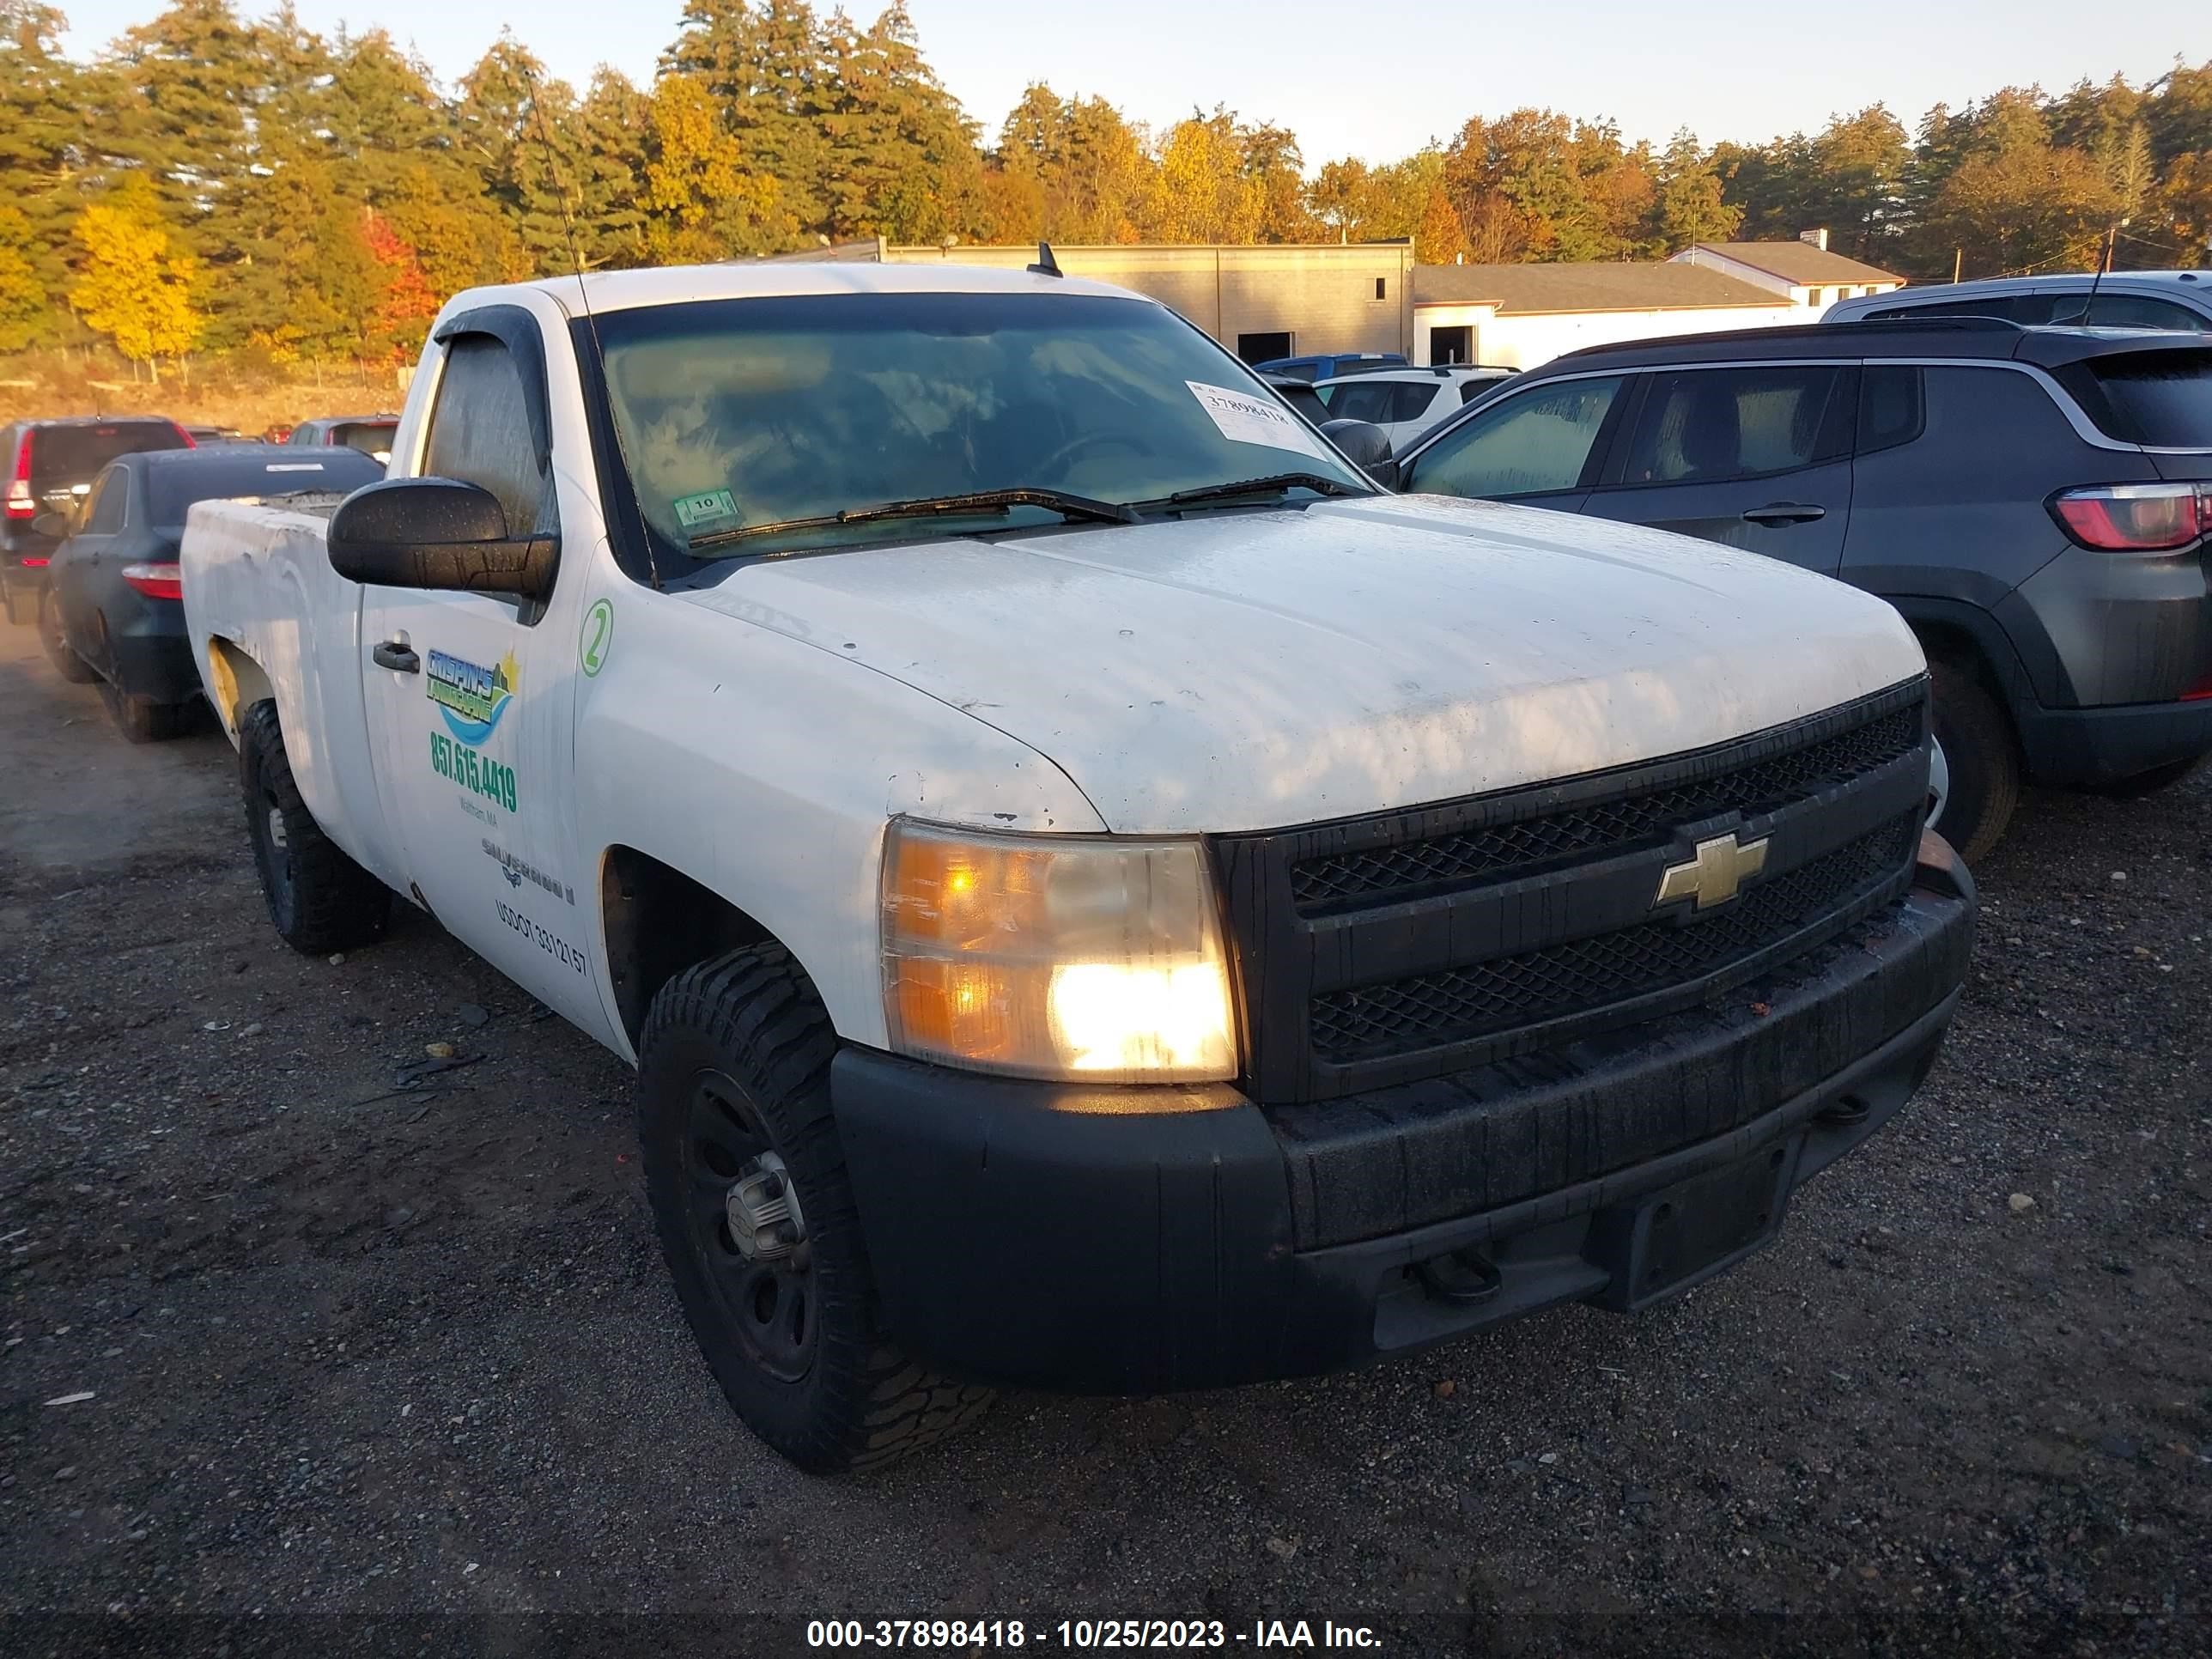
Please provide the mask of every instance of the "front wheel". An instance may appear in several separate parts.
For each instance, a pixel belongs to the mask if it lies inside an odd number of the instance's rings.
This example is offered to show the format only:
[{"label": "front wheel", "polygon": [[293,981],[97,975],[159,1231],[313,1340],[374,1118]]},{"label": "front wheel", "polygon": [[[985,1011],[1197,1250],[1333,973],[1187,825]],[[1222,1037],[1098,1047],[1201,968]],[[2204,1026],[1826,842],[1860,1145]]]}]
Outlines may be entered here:
[{"label": "front wheel", "polygon": [[2017,803],[2021,785],[2021,764],[2008,720],[1995,699],[1970,670],[1940,659],[1930,664],[1935,750],[1931,764],[1929,825],[1940,831],[1969,864],[1978,861],[2000,842]]},{"label": "front wheel", "polygon": [[239,757],[246,823],[272,924],[286,942],[304,953],[319,955],[362,945],[383,936],[388,921],[392,893],[326,836],[305,803],[289,763],[275,702],[264,700],[246,710],[239,721]]},{"label": "front wheel", "polygon": [[61,617],[59,604],[50,585],[39,601],[38,623],[41,645],[51,664],[64,680],[74,684],[88,684],[96,678],[95,672],[69,644]]},{"label": "front wheel", "polygon": [[809,981],[779,945],[746,947],[679,974],[654,996],[640,1046],[639,1108],[643,1170],[657,1232],[694,1336],[729,1402],[757,1436],[804,1470],[824,1474],[877,1465],[945,1437],[983,1412],[992,1391],[947,1382],[903,1356],[878,1329],[872,1282],[830,1101],[830,1070],[837,1040]]}]

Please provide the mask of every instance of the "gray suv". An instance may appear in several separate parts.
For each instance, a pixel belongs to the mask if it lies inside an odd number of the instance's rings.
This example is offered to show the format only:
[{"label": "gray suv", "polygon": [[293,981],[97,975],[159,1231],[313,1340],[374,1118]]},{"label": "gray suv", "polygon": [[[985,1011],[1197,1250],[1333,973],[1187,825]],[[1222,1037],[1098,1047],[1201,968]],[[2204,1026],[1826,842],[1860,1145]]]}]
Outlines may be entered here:
[{"label": "gray suv", "polygon": [[1781,558],[1880,594],[1902,611],[1927,648],[1935,690],[1935,821],[1970,859],[1996,844],[2024,780],[2114,793],[2141,793],[2179,781],[2212,746],[2212,341],[2201,335],[2022,326],[1987,318],[1948,317],[1704,335],[1576,351],[1523,375],[1420,440],[1382,471],[1401,490],[1501,500],[1649,525]]}]

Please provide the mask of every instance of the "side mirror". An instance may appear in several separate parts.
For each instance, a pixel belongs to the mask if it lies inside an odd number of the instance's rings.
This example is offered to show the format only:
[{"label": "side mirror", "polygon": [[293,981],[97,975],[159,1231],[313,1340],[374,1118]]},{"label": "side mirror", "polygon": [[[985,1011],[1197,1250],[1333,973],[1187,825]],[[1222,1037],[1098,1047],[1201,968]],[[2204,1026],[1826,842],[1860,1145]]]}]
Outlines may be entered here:
[{"label": "side mirror", "polygon": [[1398,465],[1391,458],[1391,443],[1387,434],[1372,423],[1345,417],[1323,422],[1320,428],[1324,436],[1376,483],[1386,489],[1395,489],[1398,475]]},{"label": "side mirror", "polygon": [[58,541],[66,538],[73,532],[71,515],[52,510],[40,514],[33,519],[31,528],[36,535],[47,539]]},{"label": "side mirror", "polygon": [[511,538],[499,500],[481,486],[453,480],[433,477],[389,480],[363,486],[345,499],[331,520],[327,538],[330,562],[338,574],[363,585],[501,594],[539,600],[550,598],[557,562],[558,538],[551,536]]}]

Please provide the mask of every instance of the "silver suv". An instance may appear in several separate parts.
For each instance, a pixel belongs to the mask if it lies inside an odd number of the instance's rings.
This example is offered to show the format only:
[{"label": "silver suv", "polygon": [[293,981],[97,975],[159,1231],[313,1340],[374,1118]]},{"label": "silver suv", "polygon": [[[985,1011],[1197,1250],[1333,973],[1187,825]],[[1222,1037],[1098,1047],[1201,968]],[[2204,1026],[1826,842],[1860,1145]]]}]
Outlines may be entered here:
[{"label": "silver suv", "polygon": [[2182,332],[2212,332],[2212,271],[2119,271],[2097,278],[2087,273],[1985,279],[1914,289],[1836,301],[1820,319],[1826,323],[1881,321],[1948,315],[1991,316],[2027,326],[2056,325],[2137,328]]}]

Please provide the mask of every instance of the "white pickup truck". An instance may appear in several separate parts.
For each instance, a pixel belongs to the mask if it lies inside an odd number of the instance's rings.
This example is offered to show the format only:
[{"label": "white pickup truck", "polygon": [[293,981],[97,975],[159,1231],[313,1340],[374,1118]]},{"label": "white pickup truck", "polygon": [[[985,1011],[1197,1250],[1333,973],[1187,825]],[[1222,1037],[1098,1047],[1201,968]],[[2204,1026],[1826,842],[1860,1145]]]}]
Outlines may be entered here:
[{"label": "white pickup truck", "polygon": [[1956,1003],[1973,931],[1971,881],[1924,819],[1927,685],[1914,637],[1885,604],[1776,562],[1598,520],[1384,493],[1204,335],[1152,301],[1049,272],[778,264],[618,273],[462,294],[439,317],[395,438],[390,475],[325,515],[251,502],[195,507],[180,553],[190,629],[211,698],[238,743],[251,836],[276,928],[303,951],[362,945],[400,894],[636,1068],[648,1200],[689,1319],[729,1401],[766,1441],[813,1469],[876,1462],[963,1421],[995,1382],[1124,1393],[1220,1385],[1344,1367],[1567,1300],[1633,1310],[1723,1269],[1772,1237],[1793,1189],[1890,1119],[1929,1067]]}]

